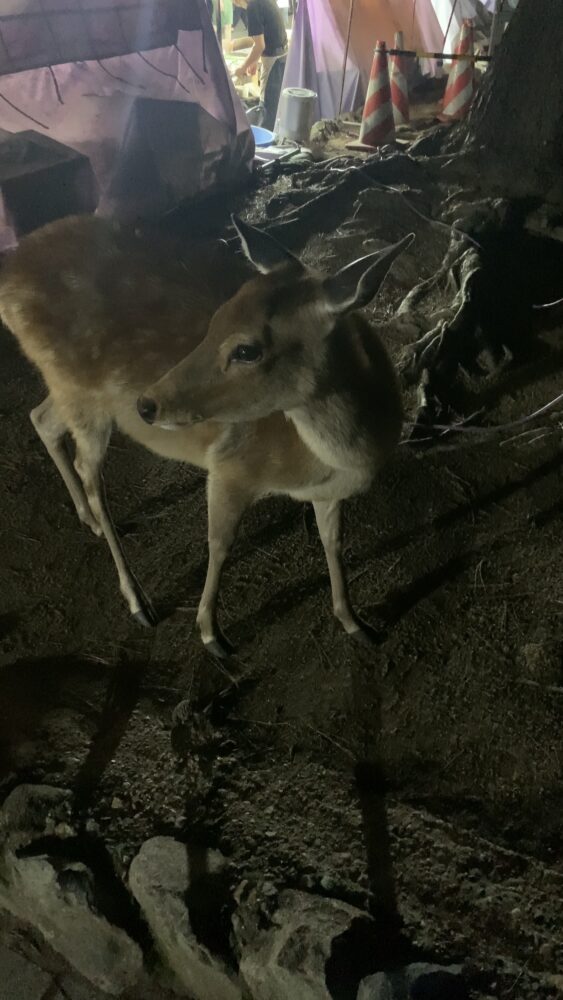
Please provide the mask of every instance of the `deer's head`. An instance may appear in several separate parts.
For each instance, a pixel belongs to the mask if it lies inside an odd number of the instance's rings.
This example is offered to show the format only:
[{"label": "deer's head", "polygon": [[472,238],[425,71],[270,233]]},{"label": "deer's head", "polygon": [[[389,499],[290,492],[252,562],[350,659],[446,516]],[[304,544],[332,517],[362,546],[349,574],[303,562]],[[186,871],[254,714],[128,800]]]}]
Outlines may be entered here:
[{"label": "deer's head", "polygon": [[398,243],[355,261],[329,277],[321,276],[306,267],[274,238],[259,229],[234,219],[244,252],[258,272],[233,297],[219,308],[211,320],[207,334],[197,348],[149,388],[138,401],[139,414],[147,422],[172,429],[206,420],[237,422],[255,420],[276,411],[288,411],[305,405],[315,392],[318,374],[322,373],[327,341],[336,326],[350,313],[368,304],[376,294],[395,258],[413,242],[414,235],[410,234]]}]

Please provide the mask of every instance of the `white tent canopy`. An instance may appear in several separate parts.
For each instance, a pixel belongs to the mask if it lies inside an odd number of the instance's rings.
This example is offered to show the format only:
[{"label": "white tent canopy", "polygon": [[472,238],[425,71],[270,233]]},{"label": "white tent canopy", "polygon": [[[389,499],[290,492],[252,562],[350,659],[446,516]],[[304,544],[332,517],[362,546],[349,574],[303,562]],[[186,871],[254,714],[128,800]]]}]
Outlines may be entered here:
[{"label": "white tent canopy", "polygon": [[496,0],[482,0],[480,6],[473,0],[436,0],[432,0],[432,4],[441,29],[444,35],[444,46],[449,52],[454,44],[464,18],[474,18],[479,6],[494,14]]}]

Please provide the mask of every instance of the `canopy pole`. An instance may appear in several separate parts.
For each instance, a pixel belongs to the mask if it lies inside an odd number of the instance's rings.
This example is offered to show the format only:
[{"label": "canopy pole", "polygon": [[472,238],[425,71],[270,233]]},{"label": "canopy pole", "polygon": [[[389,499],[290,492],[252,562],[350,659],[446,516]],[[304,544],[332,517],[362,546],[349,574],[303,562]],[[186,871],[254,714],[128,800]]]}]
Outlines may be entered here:
[{"label": "canopy pole", "polygon": [[446,41],[453,19],[454,14],[456,9],[458,0],[454,0],[451,11],[448,23],[444,35],[444,39],[442,48],[445,49],[446,45]]},{"label": "canopy pole", "polygon": [[223,51],[222,28],[222,19],[221,0],[216,0],[217,6],[216,28],[216,32],[219,44],[221,51]]},{"label": "canopy pole", "polygon": [[344,92],[346,71],[348,58],[352,24],[355,4],[355,0],[350,0],[350,4],[348,22],[346,43],[342,73],[341,90],[339,104],[338,115],[342,114],[342,108]]},{"label": "canopy pole", "polygon": [[412,19],[411,31],[412,37],[413,45],[416,49],[416,37],[415,33],[416,29],[416,14],[417,0],[413,0]]}]

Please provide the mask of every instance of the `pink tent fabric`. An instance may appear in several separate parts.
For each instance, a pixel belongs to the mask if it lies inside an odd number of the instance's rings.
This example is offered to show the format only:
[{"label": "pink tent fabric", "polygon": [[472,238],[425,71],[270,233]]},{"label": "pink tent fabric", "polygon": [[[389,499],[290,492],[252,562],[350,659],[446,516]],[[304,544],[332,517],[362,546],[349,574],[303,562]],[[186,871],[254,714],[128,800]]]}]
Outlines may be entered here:
[{"label": "pink tent fabric", "polygon": [[[79,20],[69,16],[70,0],[3,0],[0,30],[0,129],[13,133],[31,129],[89,156],[100,191],[99,211],[126,219],[152,215],[174,208],[180,201],[219,184],[234,184],[250,172],[255,148],[245,114],[227,73],[204,0],[72,0],[72,13],[81,12]],[[21,72],[6,73],[7,65],[19,67]]]}]

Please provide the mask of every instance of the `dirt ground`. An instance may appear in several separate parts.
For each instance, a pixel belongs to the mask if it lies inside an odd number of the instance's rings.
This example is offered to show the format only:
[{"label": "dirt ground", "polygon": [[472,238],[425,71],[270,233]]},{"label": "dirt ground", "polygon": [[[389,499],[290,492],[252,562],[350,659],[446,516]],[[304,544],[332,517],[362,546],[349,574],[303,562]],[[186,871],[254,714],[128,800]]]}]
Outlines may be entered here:
[{"label": "dirt ground", "polygon": [[[163,461],[116,435],[111,446],[105,476],[111,508],[136,573],[164,617],[155,630],[145,631],[128,618],[107,548],[80,526],[62,483],[29,422],[28,411],[42,398],[41,384],[6,332],[0,335],[0,795],[26,779],[75,787],[89,834],[103,836],[121,873],[145,837],[165,832],[219,846],[232,862],[233,883],[244,877],[307,888],[398,915],[403,924],[386,922],[380,959],[384,967],[403,954],[466,962],[476,996],[521,998],[559,996],[563,963],[563,808],[561,714],[563,706],[563,461],[559,436],[422,456],[402,447],[369,494],[347,504],[346,557],[354,605],[381,632],[381,642],[370,650],[352,644],[331,616],[327,571],[316,531],[307,536],[302,506],[281,498],[263,501],[247,515],[226,571],[221,600],[222,623],[239,652],[223,664],[206,655],[196,633],[195,614],[206,566],[205,482],[200,472]],[[490,422],[529,413],[561,391],[561,327],[551,332],[547,349],[522,367],[482,381],[477,390],[491,407]],[[436,268],[449,240],[418,219],[403,220],[397,209],[397,233],[378,233],[375,221],[362,238],[394,238],[414,227],[418,248],[397,267],[371,314],[383,324],[413,283]],[[353,227],[308,240],[304,259],[329,268],[358,256],[358,233]],[[173,707],[183,698],[191,699],[194,716],[171,737]],[[383,334],[395,358],[403,345],[391,323]],[[263,217],[263,191],[248,216]],[[288,189],[283,180],[268,195]]]}]

